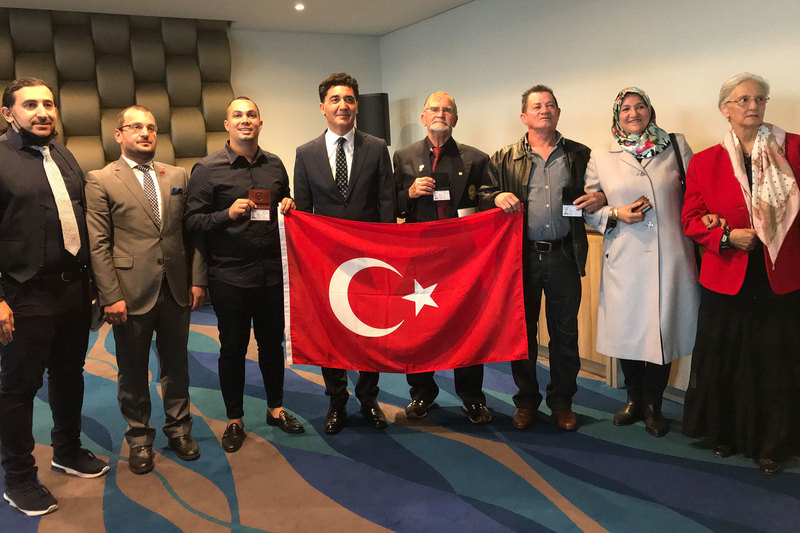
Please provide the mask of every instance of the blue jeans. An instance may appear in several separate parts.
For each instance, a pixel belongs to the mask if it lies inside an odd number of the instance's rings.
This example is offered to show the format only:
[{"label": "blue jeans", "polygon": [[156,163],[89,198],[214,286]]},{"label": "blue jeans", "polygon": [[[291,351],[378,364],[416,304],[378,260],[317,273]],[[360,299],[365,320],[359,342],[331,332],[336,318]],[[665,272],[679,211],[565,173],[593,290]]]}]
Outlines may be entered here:
[{"label": "blue jeans", "polygon": [[546,389],[546,403],[553,412],[571,408],[573,396],[577,390],[577,376],[580,369],[578,346],[578,322],[577,318],[581,297],[581,287],[580,276],[571,243],[568,239],[563,245],[549,252],[536,252],[531,245],[525,250],[523,283],[529,356],[527,360],[511,361],[512,375],[519,390],[513,397],[515,406],[538,409],[542,399],[536,374],[536,361],[538,353],[538,331],[537,326],[543,290],[545,295],[545,313],[550,340],[549,345],[550,381]]}]

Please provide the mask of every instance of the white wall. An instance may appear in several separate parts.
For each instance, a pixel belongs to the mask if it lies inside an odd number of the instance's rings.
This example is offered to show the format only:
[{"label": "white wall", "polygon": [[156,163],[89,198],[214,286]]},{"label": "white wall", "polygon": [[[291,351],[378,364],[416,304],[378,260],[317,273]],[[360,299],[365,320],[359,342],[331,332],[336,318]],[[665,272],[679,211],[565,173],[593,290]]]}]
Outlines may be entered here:
[{"label": "white wall", "polygon": [[231,83],[235,94],[249,96],[259,107],[264,125],[260,138],[260,147],[278,155],[283,160],[291,179],[296,147],[321,134],[326,128],[325,120],[319,110],[318,84],[332,72],[348,72],[358,80],[360,93],[381,92],[378,37],[348,36],[230,29],[229,34],[232,59]]},{"label": "white wall", "polygon": [[[746,0],[645,2],[586,0],[533,1],[527,0],[478,0],[382,37],[380,42],[383,90],[389,93],[394,149],[424,137],[419,117],[425,96],[435,90],[446,90],[456,97],[460,115],[454,136],[491,154],[501,146],[517,141],[525,130],[519,121],[521,92],[538,82],[552,86],[562,109],[559,129],[564,135],[594,147],[610,139],[611,107],[618,90],[636,84],[649,94],[658,115],[658,124],[669,131],[683,132],[696,152],[720,141],[726,127],[716,105],[720,83],[737,72],[750,71],[763,76],[773,85],[765,119],[795,133],[800,130],[800,46],[797,27],[800,17],[800,2],[765,0],[754,3]],[[683,389],[688,382],[689,359],[675,366],[672,384]]]},{"label": "white wall", "polygon": [[718,90],[723,80],[743,70],[763,75],[773,86],[766,119],[792,131],[800,131],[800,42],[798,35],[800,2],[771,0],[710,2],[691,0],[646,3],[625,1],[579,0],[538,1],[522,0],[477,0],[380,38],[383,90],[389,93],[393,136],[397,148],[424,136],[418,119],[426,95],[435,90],[447,90],[457,99],[460,115],[454,137],[491,153],[503,145],[516,141],[525,131],[519,121],[521,92],[538,82],[552,86],[562,109],[560,130],[569,137],[595,147],[610,137],[610,109],[617,92],[625,86],[638,85],[649,94],[657,111],[659,125],[670,131],[684,132],[695,151],[720,141],[725,127],[716,105]]}]

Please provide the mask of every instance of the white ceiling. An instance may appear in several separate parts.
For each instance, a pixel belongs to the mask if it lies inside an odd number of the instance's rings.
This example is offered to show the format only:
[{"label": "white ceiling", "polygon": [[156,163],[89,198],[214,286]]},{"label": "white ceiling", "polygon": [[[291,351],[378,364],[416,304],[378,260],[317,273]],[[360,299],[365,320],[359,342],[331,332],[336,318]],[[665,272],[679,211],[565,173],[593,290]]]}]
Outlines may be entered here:
[{"label": "white ceiling", "polygon": [[383,35],[467,3],[472,0],[302,0],[306,10],[299,12],[293,8],[297,0],[142,0],[126,2],[103,0],[0,0],[0,7],[6,7],[167,17],[221,20],[231,21],[234,28],[322,33],[366,35]]}]

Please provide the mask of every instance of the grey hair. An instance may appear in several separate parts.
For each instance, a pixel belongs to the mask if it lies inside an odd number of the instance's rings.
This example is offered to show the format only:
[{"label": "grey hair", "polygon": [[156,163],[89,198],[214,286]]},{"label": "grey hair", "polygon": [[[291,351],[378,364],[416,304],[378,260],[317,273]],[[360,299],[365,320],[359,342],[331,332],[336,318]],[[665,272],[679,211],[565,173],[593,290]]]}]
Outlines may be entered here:
[{"label": "grey hair", "polygon": [[732,77],[725,81],[720,88],[718,106],[721,110],[723,104],[725,103],[737,85],[747,81],[754,81],[759,84],[765,96],[769,96],[769,92],[770,88],[768,82],[760,76],[746,72],[743,72]]}]

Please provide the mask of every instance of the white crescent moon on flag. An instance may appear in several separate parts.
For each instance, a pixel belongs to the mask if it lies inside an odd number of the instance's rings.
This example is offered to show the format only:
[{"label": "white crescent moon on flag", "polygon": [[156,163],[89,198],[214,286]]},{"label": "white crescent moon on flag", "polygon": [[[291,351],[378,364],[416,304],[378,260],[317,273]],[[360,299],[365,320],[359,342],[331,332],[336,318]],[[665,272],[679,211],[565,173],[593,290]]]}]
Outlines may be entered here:
[{"label": "white crescent moon on flag", "polygon": [[387,263],[374,258],[362,257],[349,260],[341,264],[332,275],[329,286],[329,300],[332,311],[338,320],[347,328],[357,334],[367,337],[380,337],[390,334],[402,325],[403,321],[392,327],[386,328],[374,328],[362,322],[355,314],[350,306],[348,297],[350,282],[357,273],[366,268],[384,268],[402,276],[396,269]]}]

